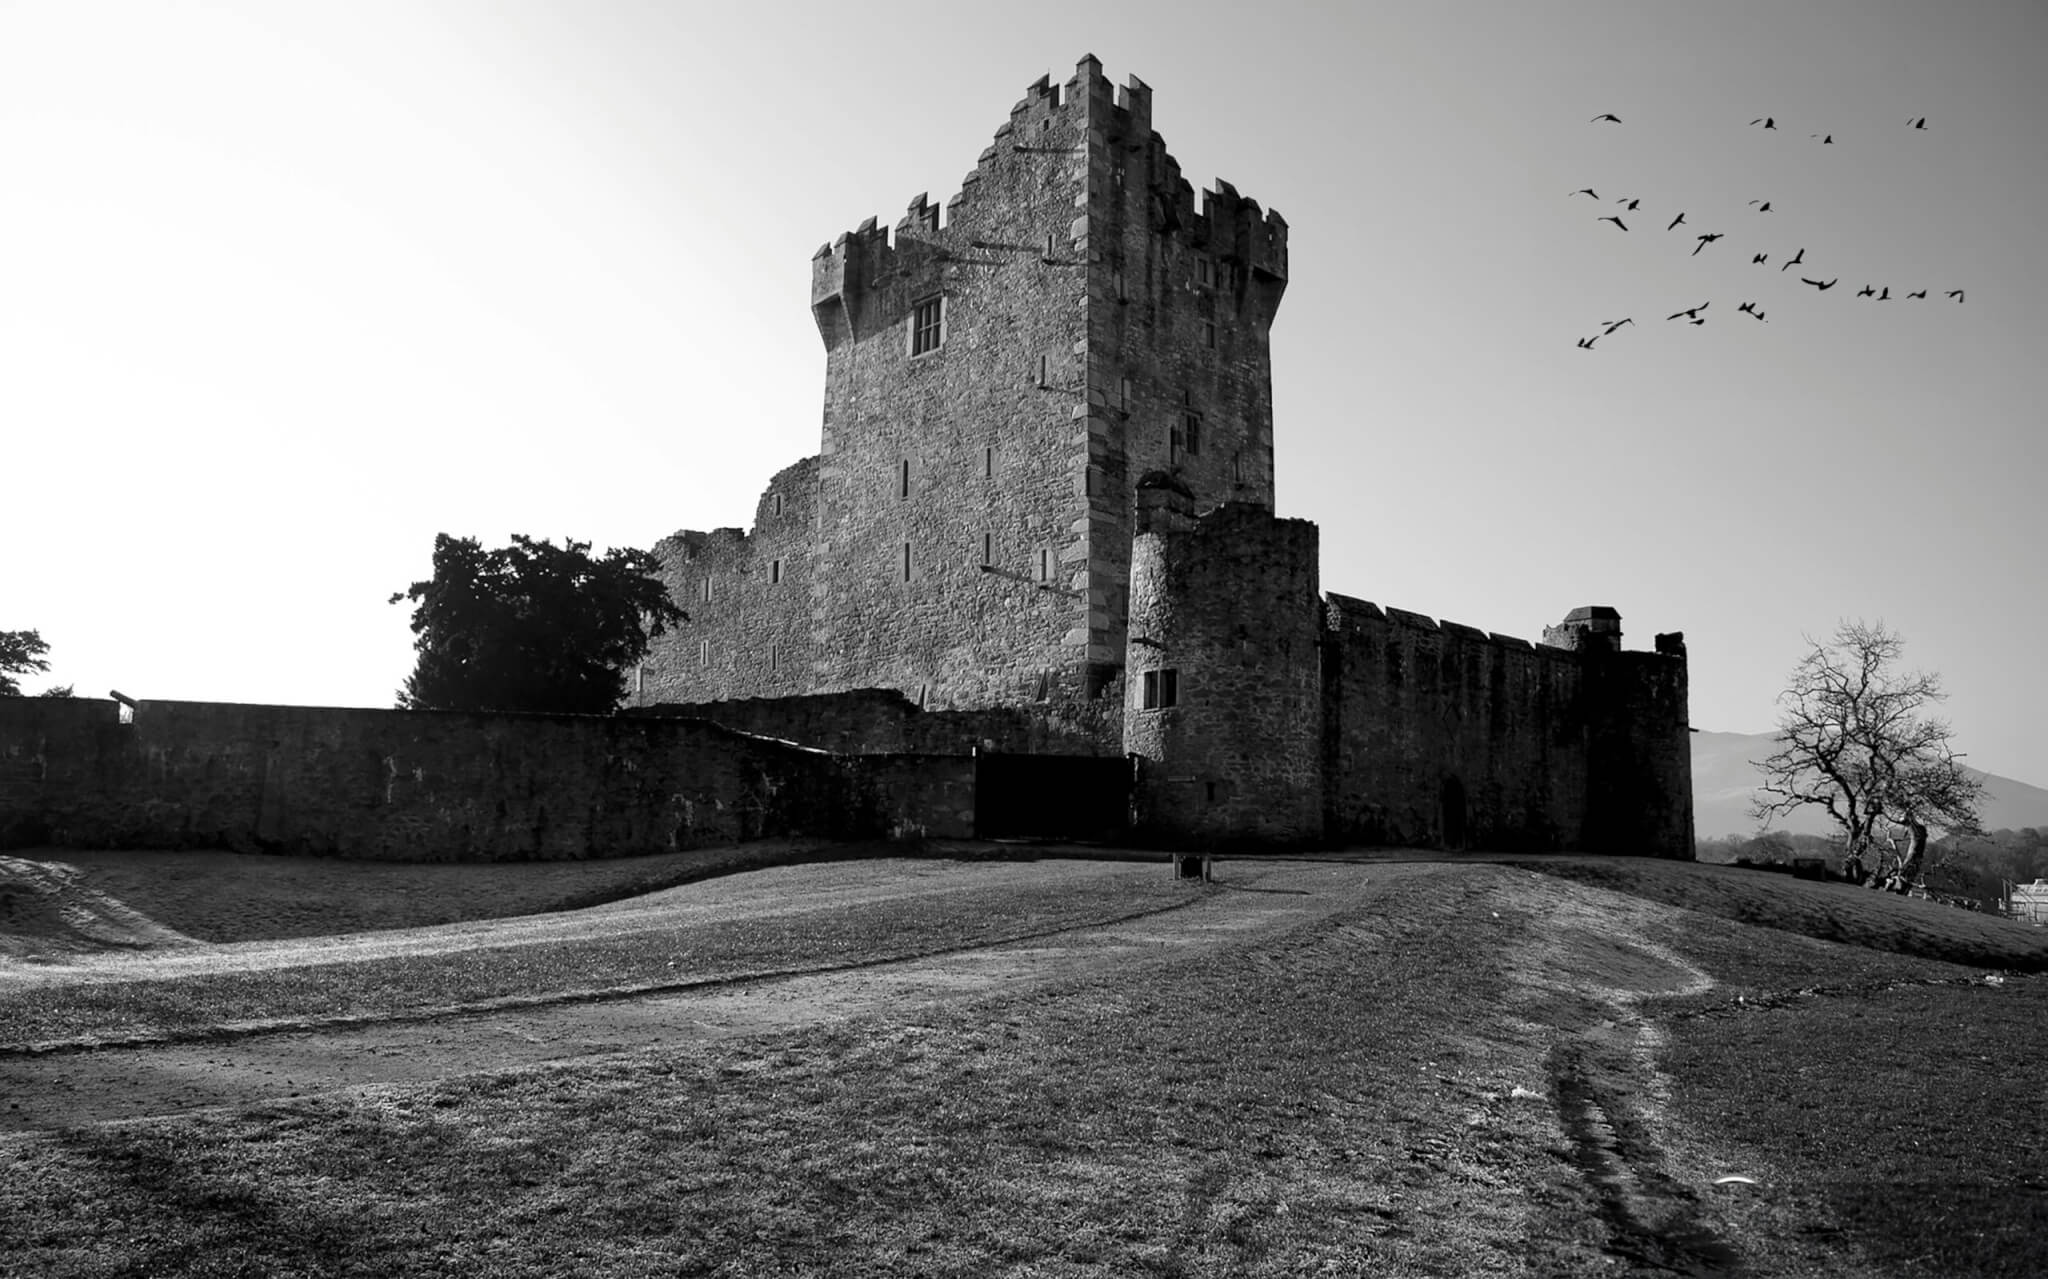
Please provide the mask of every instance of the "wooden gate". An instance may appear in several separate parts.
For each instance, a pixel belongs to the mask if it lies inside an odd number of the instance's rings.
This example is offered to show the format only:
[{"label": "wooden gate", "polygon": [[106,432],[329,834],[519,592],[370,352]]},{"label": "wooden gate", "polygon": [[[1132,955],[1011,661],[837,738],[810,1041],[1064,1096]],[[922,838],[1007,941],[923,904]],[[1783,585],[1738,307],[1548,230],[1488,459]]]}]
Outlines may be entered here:
[{"label": "wooden gate", "polygon": [[980,838],[1035,838],[1081,840],[1112,840],[1122,836],[1128,825],[1133,766],[1126,758],[984,753],[977,754],[975,772],[976,835]]}]

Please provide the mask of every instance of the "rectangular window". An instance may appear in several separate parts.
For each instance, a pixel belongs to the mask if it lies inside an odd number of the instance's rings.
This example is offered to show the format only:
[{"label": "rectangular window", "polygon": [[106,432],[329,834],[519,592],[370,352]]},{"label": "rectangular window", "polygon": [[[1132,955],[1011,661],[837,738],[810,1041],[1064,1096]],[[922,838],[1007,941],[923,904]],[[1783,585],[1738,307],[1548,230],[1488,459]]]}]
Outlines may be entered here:
[{"label": "rectangular window", "polygon": [[910,581],[912,576],[912,547],[910,542],[904,542],[901,549],[901,570],[902,580],[906,582]]},{"label": "rectangular window", "polygon": [[1216,346],[1217,331],[1214,322],[1205,321],[1203,325],[1205,346],[1212,349]]},{"label": "rectangular window", "polygon": [[1048,263],[1053,262],[1055,255],[1055,245],[1056,233],[1048,232],[1046,237],[1044,257]]},{"label": "rectangular window", "polygon": [[636,664],[634,671],[635,694],[644,693],[644,664]]},{"label": "rectangular window", "polygon": [[912,313],[912,330],[911,355],[920,355],[939,348],[943,339],[943,297],[934,297],[915,304]]},{"label": "rectangular window", "polygon": [[993,563],[993,544],[992,533],[983,532],[981,546],[981,564],[988,565]]},{"label": "rectangular window", "polygon": [[993,457],[994,451],[992,446],[986,446],[984,450],[984,478],[993,478]]},{"label": "rectangular window", "polygon": [[700,602],[709,602],[713,599],[712,590],[712,579],[708,576],[700,581],[699,596]]},{"label": "rectangular window", "polygon": [[1142,677],[1141,692],[1141,709],[1164,709],[1177,705],[1177,670],[1173,668],[1164,668],[1159,670],[1145,672]]},{"label": "rectangular window", "polygon": [[910,469],[911,465],[909,459],[903,459],[900,464],[898,490],[899,488],[899,498],[908,498],[910,494]]},{"label": "rectangular window", "polygon": [[1127,296],[1123,269],[1119,266],[1112,269],[1112,299],[1120,303],[1127,300]]},{"label": "rectangular window", "polygon": [[1186,452],[1190,455],[1200,454],[1201,448],[1201,417],[1197,414],[1189,413],[1184,415],[1183,426],[1183,442]]},{"label": "rectangular window", "polygon": [[710,644],[708,640],[700,640],[699,651],[699,660],[700,666],[708,666],[710,657]]},{"label": "rectangular window", "polygon": [[1184,441],[1181,427],[1176,426],[1169,429],[1169,465],[1178,465],[1184,449]]},{"label": "rectangular window", "polygon": [[780,669],[779,641],[771,641],[769,647],[768,664],[770,671],[776,671]]},{"label": "rectangular window", "polygon": [[1131,380],[1127,377],[1120,377],[1118,383],[1118,407],[1120,412],[1129,413],[1132,395]]},{"label": "rectangular window", "polygon": [[771,559],[770,568],[770,578],[771,584],[779,584],[783,576],[783,566],[784,562],[781,558]]},{"label": "rectangular window", "polygon": [[1042,582],[1050,581],[1050,553],[1048,548],[1040,548],[1038,555],[1038,580]]},{"label": "rectangular window", "polygon": [[1213,285],[1214,279],[1213,263],[1208,257],[1196,257],[1196,277],[1198,285],[1207,286]]},{"label": "rectangular window", "polygon": [[776,516],[781,516],[784,512],[784,498],[782,494],[778,492],[772,496],[772,514]]}]

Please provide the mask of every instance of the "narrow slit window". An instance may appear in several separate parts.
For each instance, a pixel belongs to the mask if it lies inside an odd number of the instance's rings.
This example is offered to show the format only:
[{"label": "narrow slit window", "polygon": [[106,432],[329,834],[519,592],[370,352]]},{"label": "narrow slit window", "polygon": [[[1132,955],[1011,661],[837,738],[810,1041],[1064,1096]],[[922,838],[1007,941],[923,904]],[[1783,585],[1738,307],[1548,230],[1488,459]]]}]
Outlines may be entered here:
[{"label": "narrow slit window", "polygon": [[1049,369],[1049,355],[1041,354],[1038,358],[1037,378],[1038,384],[1041,388],[1050,386]]},{"label": "narrow slit window", "polygon": [[906,582],[910,581],[912,577],[912,543],[904,542],[901,548],[901,572],[902,580]]},{"label": "narrow slit window", "polygon": [[1190,455],[1200,454],[1201,450],[1201,417],[1197,414],[1189,413],[1184,415],[1182,433],[1185,450]]},{"label": "narrow slit window", "polygon": [[993,563],[993,542],[992,533],[984,532],[981,541],[981,556],[980,563],[985,566]]},{"label": "narrow slit window", "polygon": [[1132,387],[1131,380],[1127,377],[1120,377],[1118,381],[1118,407],[1120,412],[1129,413],[1132,395]]},{"label": "narrow slit window", "polygon": [[699,666],[708,666],[710,659],[710,642],[706,640],[700,640],[699,649]]},{"label": "narrow slit window", "polygon": [[770,578],[771,584],[778,584],[782,581],[783,573],[783,559],[777,558],[770,561]]},{"label": "narrow slit window", "polygon": [[778,671],[780,667],[780,660],[779,641],[770,641],[768,655],[768,666],[770,671]]},{"label": "narrow slit window", "polygon": [[1203,328],[1205,345],[1212,350],[1216,345],[1217,332],[1215,323],[1211,321],[1204,321]]},{"label": "narrow slit window", "polygon": [[994,473],[993,459],[994,451],[992,446],[985,446],[983,459],[984,465],[984,478],[992,478]]},{"label": "narrow slit window", "polygon": [[776,516],[781,516],[784,512],[784,498],[782,494],[778,492],[773,495],[771,501],[772,514]]},{"label": "narrow slit window", "polygon": [[1042,582],[1050,581],[1050,553],[1048,548],[1040,548],[1038,554],[1038,580]]},{"label": "narrow slit window", "polygon": [[911,465],[909,459],[903,459],[900,464],[898,485],[899,497],[907,499],[910,495]]},{"label": "narrow slit window", "polygon": [[1044,257],[1048,263],[1054,259],[1055,251],[1056,233],[1049,231],[1046,235]]},{"label": "narrow slit window", "polygon": [[1196,262],[1196,276],[1198,284],[1205,286],[1213,285],[1213,263],[1208,257],[1197,257]]}]

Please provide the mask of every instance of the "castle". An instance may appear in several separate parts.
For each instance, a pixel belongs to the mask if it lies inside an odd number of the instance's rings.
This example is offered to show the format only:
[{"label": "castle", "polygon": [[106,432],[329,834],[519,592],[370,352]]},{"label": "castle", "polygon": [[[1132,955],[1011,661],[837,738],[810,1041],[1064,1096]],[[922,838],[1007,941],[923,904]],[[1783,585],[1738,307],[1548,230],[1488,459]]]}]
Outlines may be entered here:
[{"label": "castle", "polygon": [[1617,612],[1576,608],[1537,645],[1320,590],[1316,526],[1275,516],[1270,332],[1289,278],[1287,221],[1219,181],[1199,202],[1151,122],[1150,89],[1135,78],[1114,90],[1090,56],[1065,84],[1033,84],[947,203],[916,199],[891,234],[871,219],[815,253],[811,305],[827,354],[821,451],[777,473],[759,501],[752,530],[682,531],[656,545],[668,586],[691,620],[659,641],[631,682],[634,709],[697,717],[846,752],[902,748],[915,714],[958,729],[962,749],[1126,761],[1138,831],[1163,840],[1207,844],[1376,843],[1693,855],[1685,655],[1681,636],[1658,636],[1654,652],[1623,652]]}]

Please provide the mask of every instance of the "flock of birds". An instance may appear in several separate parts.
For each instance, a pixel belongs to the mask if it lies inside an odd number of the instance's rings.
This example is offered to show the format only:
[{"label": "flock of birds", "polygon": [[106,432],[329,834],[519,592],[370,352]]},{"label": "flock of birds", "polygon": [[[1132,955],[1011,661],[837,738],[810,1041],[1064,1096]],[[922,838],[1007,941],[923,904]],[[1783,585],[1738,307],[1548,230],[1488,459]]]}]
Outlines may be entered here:
[{"label": "flock of birds", "polygon": [[[1614,201],[1622,206],[1621,213],[1599,216],[1595,221],[1612,223],[1624,233],[1632,230],[1620,214],[1639,211],[1642,199],[1623,195]],[[1577,339],[1577,348],[1591,350],[1597,341],[1636,321],[1632,316],[1617,320],[1601,321],[1602,332]],[[1667,315],[1666,322],[1683,320],[1695,326],[1708,322],[1703,314],[1711,303],[1703,303]],[[1866,284],[1854,295],[1880,301],[1893,300],[1891,287]],[[1722,231],[1695,234],[1696,245],[1689,256],[1696,256],[1726,235]],[[1840,276],[1822,280],[1800,275],[1799,280],[1823,293],[1840,283]],[[1742,301],[1736,309],[1758,321],[1767,323],[1765,313],[1755,301]],[[1780,273],[1804,264],[1806,251],[1804,246],[1778,266]],[[1772,202],[1767,199],[1751,199],[1747,205],[1761,215],[1773,212]],[[1750,127],[1776,131],[1778,126],[1774,117],[1766,116],[1751,120]],[[1688,224],[1685,211],[1679,211],[1664,228],[1666,234]],[[1593,117],[1589,123],[1622,124],[1621,118],[1611,112]],[[1589,186],[1570,192],[1567,198],[1584,195],[1599,203],[1603,199]],[[1926,300],[1930,291],[1924,288],[1902,293],[1903,300]],[[1918,130],[1927,129],[1927,117],[1909,118],[1906,127]],[[1965,299],[1964,289],[1946,290],[1943,296],[1960,304]],[[1817,133],[1809,135],[1824,145],[1835,145],[1833,133]],[[1751,265],[1768,265],[1771,254],[1764,252],[1752,254]]]}]

